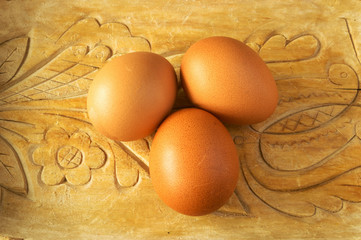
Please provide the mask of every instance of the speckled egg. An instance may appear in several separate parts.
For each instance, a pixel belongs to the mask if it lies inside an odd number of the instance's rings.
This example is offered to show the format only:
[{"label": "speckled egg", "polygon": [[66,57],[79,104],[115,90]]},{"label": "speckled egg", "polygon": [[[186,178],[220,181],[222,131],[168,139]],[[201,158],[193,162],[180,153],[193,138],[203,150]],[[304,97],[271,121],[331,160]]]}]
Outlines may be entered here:
[{"label": "speckled egg", "polygon": [[150,176],[155,190],[163,201],[171,208],[183,214],[196,216],[210,213],[221,207],[229,198],[235,189],[239,173],[239,163],[236,149],[232,139],[229,133],[222,123],[215,117],[206,111],[194,108],[187,108],[176,112],[167,117],[156,132],[151,148],[150,157]]},{"label": "speckled egg", "polygon": [[196,106],[211,112],[225,123],[238,124],[251,124],[263,121],[269,117],[274,111],[277,105],[278,99],[278,93],[275,81],[269,69],[256,52],[238,40],[228,37],[216,36],[203,39],[192,45],[187,51],[182,59],[181,70],[182,85],[188,97]]},{"label": "speckled egg", "polygon": [[172,66],[166,59],[159,55],[148,52],[133,52],[114,58],[101,69],[97,74],[89,90],[87,101],[88,114],[91,122],[98,131],[109,138],[116,140],[126,141],[135,140],[146,136],[154,132],[163,119],[168,115],[174,103],[177,89],[177,85],[175,72]]}]

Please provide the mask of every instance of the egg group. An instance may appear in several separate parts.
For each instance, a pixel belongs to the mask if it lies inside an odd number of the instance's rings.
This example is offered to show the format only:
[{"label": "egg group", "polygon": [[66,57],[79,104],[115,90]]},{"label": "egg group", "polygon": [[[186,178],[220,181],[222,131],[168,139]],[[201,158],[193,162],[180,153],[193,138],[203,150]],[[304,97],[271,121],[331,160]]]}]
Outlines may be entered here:
[{"label": "egg group", "polygon": [[263,121],[274,112],[278,99],[277,87],[271,73],[258,54],[240,41],[226,37],[211,37],[196,42],[186,51],[181,64],[181,80],[185,93],[196,108],[185,108],[169,115],[175,101],[177,89],[176,74],[171,64],[162,56],[147,52],[130,53],[113,59],[98,72],[89,90],[87,104],[89,118],[97,131],[114,140],[127,141],[143,138],[156,131],[151,147],[149,165],[151,179],[155,190],[163,202],[173,209],[183,214],[194,216],[207,214],[217,210],[230,198],[237,184],[239,173],[239,163],[237,151],[231,135],[222,123],[241,124],[251,124]]}]

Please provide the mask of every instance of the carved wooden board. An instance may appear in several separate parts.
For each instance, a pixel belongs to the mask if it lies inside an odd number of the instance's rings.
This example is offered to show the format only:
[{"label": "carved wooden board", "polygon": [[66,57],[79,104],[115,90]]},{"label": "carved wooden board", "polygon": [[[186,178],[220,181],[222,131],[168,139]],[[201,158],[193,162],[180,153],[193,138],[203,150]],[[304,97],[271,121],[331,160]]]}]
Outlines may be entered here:
[{"label": "carved wooden board", "polygon": [[[361,235],[361,179],[361,98],[359,93],[361,70],[361,1],[353,1],[235,1],[155,1],[144,3],[133,1],[9,1],[0,1],[0,236],[4,239],[288,239],[359,239]],[[153,190],[149,176],[148,161],[153,136],[133,142],[114,142],[98,134],[89,122],[86,110],[86,97],[88,89],[98,69],[115,56],[132,51],[150,51],[163,55],[172,63],[178,75],[182,56],[191,44],[200,39],[214,35],[225,35],[241,40],[258,52],[271,70],[277,82],[280,98],[276,112],[265,122],[250,126],[227,126],[238,149],[241,166],[238,185],[229,202],[216,213],[200,217],[189,217],[178,214],[163,204]],[[190,105],[180,88],[175,110]]]}]

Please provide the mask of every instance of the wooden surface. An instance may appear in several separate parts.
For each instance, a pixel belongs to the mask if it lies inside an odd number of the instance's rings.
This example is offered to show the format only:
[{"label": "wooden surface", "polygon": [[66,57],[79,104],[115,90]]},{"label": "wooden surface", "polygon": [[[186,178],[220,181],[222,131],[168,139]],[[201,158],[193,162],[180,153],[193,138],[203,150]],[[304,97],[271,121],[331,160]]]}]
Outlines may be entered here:
[{"label": "wooden surface", "polygon": [[[115,1],[9,1],[0,1],[0,235],[5,239],[263,239],[361,239],[361,135],[361,99],[359,95],[361,68],[361,1],[216,1]],[[133,142],[114,142],[98,134],[89,122],[86,110],[86,95],[90,84],[98,69],[112,57],[132,51],[151,51],[165,56],[174,66],[178,75],[181,57],[191,44],[202,38],[215,35],[230,36],[246,43],[260,54],[271,70],[277,82],[280,98],[276,112],[265,122],[251,126],[227,126],[238,149],[241,166],[239,182],[233,196],[225,206],[215,213],[200,217],[183,216],[171,210],[161,202],[153,190],[149,176],[148,159],[152,136]],[[189,106],[181,88],[175,108]]]}]

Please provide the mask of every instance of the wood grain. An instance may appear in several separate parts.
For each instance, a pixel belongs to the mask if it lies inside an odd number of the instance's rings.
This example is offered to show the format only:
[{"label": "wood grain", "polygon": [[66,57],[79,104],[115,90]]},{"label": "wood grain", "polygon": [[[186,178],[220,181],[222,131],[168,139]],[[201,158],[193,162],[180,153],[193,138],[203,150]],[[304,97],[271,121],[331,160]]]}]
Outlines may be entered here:
[{"label": "wood grain", "polygon": [[[161,1],[110,1],[4,1],[0,2],[0,233],[4,239],[333,239],[359,239],[361,235],[361,122],[360,78],[361,70],[361,1],[284,1],[277,3],[269,1]],[[275,113],[264,122],[250,126],[226,125],[237,147],[241,166],[237,188],[228,203],[215,213],[200,217],[189,217],[178,214],[163,204],[153,190],[149,176],[149,155],[154,135],[132,142],[114,142],[97,133],[89,121],[86,110],[87,91],[97,71],[108,61],[117,56],[134,51],[151,51],[166,57],[173,65],[178,76],[182,56],[191,44],[202,38],[216,35],[230,36],[244,42],[259,54],[269,67],[277,83],[280,99]],[[191,105],[180,87],[174,110]]]}]

